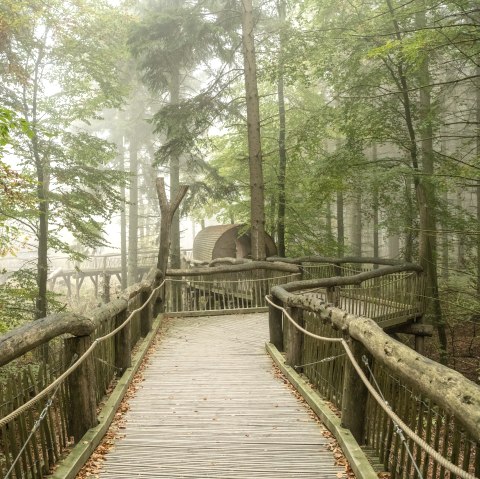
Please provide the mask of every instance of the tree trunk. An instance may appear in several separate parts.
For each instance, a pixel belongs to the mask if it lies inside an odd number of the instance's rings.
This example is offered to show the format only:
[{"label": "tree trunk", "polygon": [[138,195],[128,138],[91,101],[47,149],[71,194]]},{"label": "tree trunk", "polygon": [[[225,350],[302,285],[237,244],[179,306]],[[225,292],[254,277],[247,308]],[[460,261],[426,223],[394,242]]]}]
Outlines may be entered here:
[{"label": "tree trunk", "polygon": [[[477,76],[476,81],[476,121],[477,125],[476,140],[476,150],[477,158],[480,158],[480,66],[477,62],[476,73]],[[477,235],[477,262],[476,266],[477,272],[477,292],[480,296],[480,235]],[[480,181],[479,179],[476,189],[476,211],[477,221],[480,225]]]},{"label": "tree trunk", "polygon": [[414,247],[415,239],[417,235],[415,229],[415,223],[416,215],[414,211],[413,198],[412,191],[411,178],[405,178],[405,222],[406,226],[405,239],[405,246],[404,257],[406,262],[412,262],[413,260]]},{"label": "tree trunk", "polygon": [[[179,211],[176,211],[171,221],[171,240],[170,263],[172,268],[178,268],[181,266],[180,261],[180,218]],[[178,155],[172,155],[170,158],[170,202],[173,202],[179,190],[180,184],[180,159]],[[172,77],[170,81],[170,103],[173,104],[179,103],[180,99],[180,72],[177,70],[172,73]]]},{"label": "tree trunk", "polygon": [[336,204],[337,208],[337,251],[339,257],[343,257],[345,248],[344,247],[345,243],[344,224],[344,203],[343,192],[339,190],[337,194]]},{"label": "tree trunk", "polygon": [[257,84],[256,59],[254,43],[254,24],[252,0],[242,0],[242,38],[244,58],[246,103],[247,107],[247,119],[249,160],[251,208],[251,243],[252,259],[257,260],[262,260],[266,258],[265,236],[264,189],[260,127],[259,98]]},{"label": "tree trunk", "polygon": [[32,139],[32,143],[36,166],[38,183],[37,188],[38,214],[38,240],[37,263],[37,276],[38,294],[36,300],[36,306],[35,319],[39,319],[46,316],[48,307],[47,298],[48,258],[49,211],[48,190],[49,192],[49,174],[45,159],[40,158],[37,135],[35,133]]},{"label": "tree trunk", "polygon": [[168,201],[165,189],[164,178],[157,178],[156,187],[161,213],[161,226],[159,252],[157,262],[157,267],[161,272],[164,278],[168,267],[168,260],[171,241],[171,227],[173,217],[188,189],[188,186],[184,185],[180,185],[177,195],[171,203]]},{"label": "tree trunk", "polygon": [[138,145],[135,136],[135,131],[133,131],[129,140],[129,167],[130,177],[129,200],[128,244],[128,285],[135,284],[138,280],[138,193]]},{"label": "tree trunk", "polygon": [[[373,189],[373,257],[377,258],[380,257],[379,238],[379,194],[378,187],[376,184]],[[377,145],[373,143],[372,148],[372,161],[377,162]]]},{"label": "tree trunk", "polygon": [[[465,270],[466,266],[466,246],[465,235],[460,233],[457,237],[457,258],[456,265],[457,269],[461,270]],[[458,210],[460,211],[464,210],[464,198],[463,189],[459,187],[456,193],[456,201]]]},{"label": "tree trunk", "polygon": [[[419,249],[420,263],[427,275],[427,294],[431,300],[432,316],[432,322],[436,325],[441,347],[441,360],[445,363],[447,356],[447,340],[439,296],[438,285],[436,223],[436,192],[433,180],[434,168],[431,88],[426,86],[431,84],[428,59],[425,55],[419,67],[420,99],[419,117],[422,153],[422,180],[417,183],[417,199],[420,210],[420,238]],[[425,10],[421,9],[416,14],[415,22],[418,29],[423,29],[427,27]]]},{"label": "tree trunk", "polygon": [[[121,257],[121,285],[122,289],[126,289],[128,285],[128,281],[127,277],[128,273],[127,262],[127,238],[126,197],[126,188],[122,185],[120,189],[120,193],[122,202],[123,203],[121,211],[120,223]],[[123,145],[123,136],[122,138],[122,144],[118,146],[119,155],[120,171],[125,172],[125,153]]]},{"label": "tree trunk", "polygon": [[353,203],[351,206],[352,234],[351,236],[352,254],[355,256],[362,256],[362,208],[361,210],[362,202],[362,195],[360,190],[357,190],[354,194],[353,199]]},{"label": "tree trunk", "polygon": [[328,244],[330,245],[334,240],[332,226],[332,212],[331,203],[329,199],[326,204],[326,222],[325,226],[326,230],[326,235],[328,239]]},{"label": "tree trunk", "polygon": [[280,38],[278,69],[278,81],[277,85],[278,97],[279,125],[279,133],[278,137],[279,149],[278,180],[278,199],[277,222],[277,232],[278,254],[281,257],[285,257],[285,228],[286,206],[286,169],[287,165],[286,144],[286,119],[285,108],[284,85],[284,69],[283,50],[285,42],[285,35],[283,31],[283,27],[286,19],[286,0],[279,0],[278,7],[279,20],[281,24]]},{"label": "tree trunk", "polygon": [[[449,261],[450,257],[449,250],[449,234],[448,234],[445,222],[444,223],[440,223],[445,231],[441,234],[442,244],[442,268],[441,272],[442,278],[447,282],[449,278]],[[446,138],[442,134],[441,145],[441,154],[448,155],[447,142]],[[446,188],[443,194],[443,201],[446,208],[448,208],[449,202],[448,191]]]},{"label": "tree trunk", "polygon": [[[406,127],[409,137],[409,151],[414,173],[414,181],[419,217],[419,261],[425,273],[427,281],[427,289],[426,294],[429,299],[430,320],[436,327],[440,342],[442,362],[446,360],[447,341],[438,294],[438,284],[436,260],[436,237],[435,192],[433,181],[433,130],[431,120],[432,111],[431,106],[431,92],[428,60],[425,56],[420,62],[417,75],[420,86],[419,93],[420,97],[419,110],[419,129],[421,141],[421,156],[417,146],[417,138],[410,96],[410,89],[402,60],[396,65],[397,73],[396,80],[401,88],[402,102]],[[403,39],[401,29],[396,17],[395,11],[390,0],[386,0],[390,13],[397,41],[401,43]],[[426,28],[426,22],[425,9],[421,9],[415,16],[415,27],[420,30]],[[419,156],[423,162],[419,166]]]}]

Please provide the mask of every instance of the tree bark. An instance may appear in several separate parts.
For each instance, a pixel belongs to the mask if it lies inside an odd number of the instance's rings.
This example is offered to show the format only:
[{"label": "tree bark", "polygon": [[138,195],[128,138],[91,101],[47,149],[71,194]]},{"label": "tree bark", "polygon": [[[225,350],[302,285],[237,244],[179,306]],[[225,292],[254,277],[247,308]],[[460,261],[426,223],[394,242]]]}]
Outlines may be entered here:
[{"label": "tree bark", "polygon": [[[434,167],[433,160],[433,131],[431,119],[431,92],[428,60],[425,56],[420,62],[417,75],[420,86],[419,92],[420,98],[418,109],[419,130],[421,143],[421,152],[418,151],[417,142],[417,134],[414,122],[414,117],[408,81],[405,73],[405,69],[402,59],[396,64],[397,74],[396,80],[401,88],[402,101],[405,123],[409,138],[409,151],[414,173],[414,181],[419,217],[419,261],[426,274],[427,282],[427,289],[426,294],[429,299],[430,313],[429,318],[437,329],[441,350],[441,360],[446,361],[447,338],[439,300],[436,258],[436,232],[435,191],[433,180]],[[385,0],[389,9],[396,38],[400,43],[403,39],[400,26],[396,18],[394,9],[390,0]],[[425,8],[415,14],[415,24],[417,29],[426,28]],[[418,162],[421,157],[421,166]]]},{"label": "tree bark", "polygon": [[412,189],[411,178],[409,177],[405,179],[405,217],[406,230],[405,235],[405,248],[404,255],[405,261],[409,262],[413,261],[414,245],[417,234],[415,228],[416,215],[414,212],[413,198]]},{"label": "tree bark", "polygon": [[[171,240],[170,263],[173,268],[180,268],[181,264],[180,255],[180,216],[178,211],[176,211],[171,219]],[[170,157],[170,202],[173,202],[180,188],[180,159],[178,155],[174,154]],[[170,85],[170,104],[178,104],[180,100],[180,72],[176,70],[171,74]]]},{"label": "tree bark", "polygon": [[38,183],[37,188],[38,212],[38,242],[37,265],[37,277],[38,293],[36,301],[36,310],[35,319],[39,319],[46,316],[48,307],[47,300],[48,262],[48,246],[49,224],[49,204],[48,197],[49,185],[48,170],[45,164],[46,159],[41,159],[38,150],[38,139],[36,133],[32,141],[37,171],[37,179]]},{"label": "tree bark", "polygon": [[278,71],[278,77],[277,86],[278,96],[279,128],[278,140],[279,148],[278,179],[278,199],[277,222],[277,237],[278,255],[284,258],[286,254],[285,247],[285,231],[286,209],[286,169],[287,165],[286,142],[286,118],[285,107],[284,84],[284,67],[283,52],[285,41],[285,36],[283,29],[286,18],[286,0],[279,0],[278,7],[278,12],[280,24]]},{"label": "tree bark", "polygon": [[40,345],[46,343],[50,340],[56,337],[64,334],[68,334],[76,336],[87,336],[93,333],[95,329],[95,323],[90,319],[86,318],[70,313],[62,313],[51,315],[23,325],[12,330],[0,337],[0,367]]},{"label": "tree bark", "polygon": [[[122,184],[120,191],[121,199],[123,203],[121,211],[120,225],[121,255],[121,285],[122,289],[126,289],[128,285],[128,281],[127,274],[128,276],[127,259],[127,238],[126,197],[126,188]],[[125,170],[125,153],[123,145],[123,136],[121,140],[122,144],[118,145],[120,165],[120,169],[123,173]]]},{"label": "tree bark", "polygon": [[265,234],[264,189],[261,143],[259,101],[257,82],[256,57],[254,43],[254,24],[252,0],[242,0],[242,37],[244,60],[246,101],[247,109],[248,146],[249,154],[250,194],[251,248],[253,260],[264,260],[266,257]]},{"label": "tree bark", "polygon": [[128,285],[132,285],[138,281],[138,145],[135,136],[135,129],[133,129],[129,142],[129,169],[130,177],[129,200],[128,242]]},{"label": "tree bark", "polygon": [[361,256],[362,254],[362,195],[357,185],[357,190],[353,197],[353,204],[351,204],[352,233],[351,237],[352,253],[355,256]]},{"label": "tree bark", "polygon": [[[441,307],[438,288],[436,218],[436,192],[433,180],[434,168],[431,87],[426,86],[431,84],[428,59],[426,55],[422,60],[419,68],[420,98],[419,118],[422,153],[422,179],[417,182],[417,200],[419,205],[420,221],[420,239],[419,250],[420,264],[426,273],[427,281],[427,295],[430,299],[432,321],[436,326],[441,347],[440,356],[442,363],[447,361],[447,337]],[[423,29],[427,27],[425,9],[420,9],[416,14],[415,21],[417,29]]]},{"label": "tree bark", "polygon": [[171,240],[171,229],[173,217],[186,193],[188,189],[188,185],[180,185],[177,195],[171,203],[168,201],[165,188],[164,178],[159,177],[156,181],[156,187],[161,213],[161,226],[159,252],[157,262],[157,267],[160,271],[164,279],[165,277],[168,266],[168,262]]},{"label": "tree bark", "polygon": [[[373,257],[380,258],[379,237],[379,192],[378,187],[376,184],[373,189]],[[372,146],[372,161],[377,162],[377,145],[374,143]],[[377,266],[374,266],[375,269]]]},{"label": "tree bark", "polygon": [[[475,90],[476,90],[476,122],[477,126],[476,137],[476,152],[477,158],[480,158],[480,56],[479,54],[476,70],[476,74],[477,74]],[[477,237],[477,243],[476,247],[477,251],[477,259],[476,263],[477,275],[477,292],[480,296],[480,234]],[[480,224],[480,179],[477,184],[476,191],[476,210],[477,224]]]},{"label": "tree bark", "polygon": [[344,203],[343,192],[339,190],[337,193],[336,203],[337,211],[337,252],[339,257],[343,257],[345,249],[345,244],[344,221]]}]

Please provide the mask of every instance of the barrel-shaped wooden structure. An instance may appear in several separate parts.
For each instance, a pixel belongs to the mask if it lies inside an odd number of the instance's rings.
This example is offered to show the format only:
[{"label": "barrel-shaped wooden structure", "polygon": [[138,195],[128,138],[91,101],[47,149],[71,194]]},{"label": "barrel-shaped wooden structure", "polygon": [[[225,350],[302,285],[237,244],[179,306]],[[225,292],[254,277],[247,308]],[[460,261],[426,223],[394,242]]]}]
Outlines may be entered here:
[{"label": "barrel-shaped wooden structure", "polygon": [[[199,261],[210,261],[217,258],[248,258],[251,254],[251,246],[250,229],[245,230],[245,225],[239,224],[229,224],[227,225],[221,225],[209,226],[200,231],[194,239],[193,248],[193,259]],[[274,256],[278,253],[274,240],[267,234],[265,234],[266,252],[268,256]]]}]

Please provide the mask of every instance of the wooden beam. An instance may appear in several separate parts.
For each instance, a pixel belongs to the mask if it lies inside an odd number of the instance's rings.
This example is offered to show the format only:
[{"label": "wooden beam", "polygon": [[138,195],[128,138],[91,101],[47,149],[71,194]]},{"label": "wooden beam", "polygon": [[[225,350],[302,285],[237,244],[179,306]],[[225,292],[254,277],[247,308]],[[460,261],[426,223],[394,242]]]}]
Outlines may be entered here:
[{"label": "wooden beam", "polygon": [[420,394],[424,394],[446,410],[453,414],[475,440],[480,441],[480,386],[467,379],[461,374],[451,369],[425,357],[387,335],[372,319],[360,317],[347,313],[343,310],[329,306],[325,302],[310,294],[292,294],[281,286],[276,286],[271,289],[271,294],[288,306],[298,307],[319,314],[322,319],[329,321],[333,328],[341,331],[363,344],[373,358],[402,380],[416,389]]},{"label": "wooden beam", "polygon": [[300,267],[296,265],[292,265],[280,262],[251,261],[246,263],[203,268],[181,269],[171,269],[167,270],[167,276],[170,277],[189,276],[222,274],[223,273],[239,272],[257,270],[261,269],[266,270],[292,273],[293,274],[302,272],[301,271]]},{"label": "wooden beam", "polygon": [[91,319],[79,316],[72,313],[62,313],[51,315],[26,324],[12,330],[0,337],[0,366],[3,366],[14,359],[60,335],[65,334],[71,334],[75,336],[89,336],[95,329],[95,322]]}]

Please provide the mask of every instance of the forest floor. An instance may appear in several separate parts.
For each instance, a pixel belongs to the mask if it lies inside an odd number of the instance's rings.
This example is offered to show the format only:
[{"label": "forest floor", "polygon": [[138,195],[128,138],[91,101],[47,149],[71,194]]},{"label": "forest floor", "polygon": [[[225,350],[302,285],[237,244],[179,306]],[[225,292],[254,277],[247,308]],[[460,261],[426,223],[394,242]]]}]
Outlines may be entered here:
[{"label": "forest floor", "polygon": [[[456,370],[475,383],[480,384],[480,323],[472,321],[465,321],[452,326],[447,326],[448,350],[447,349],[448,359],[448,366]],[[440,358],[440,349],[438,340],[435,335],[434,337],[426,340],[426,356],[438,362]]]}]

